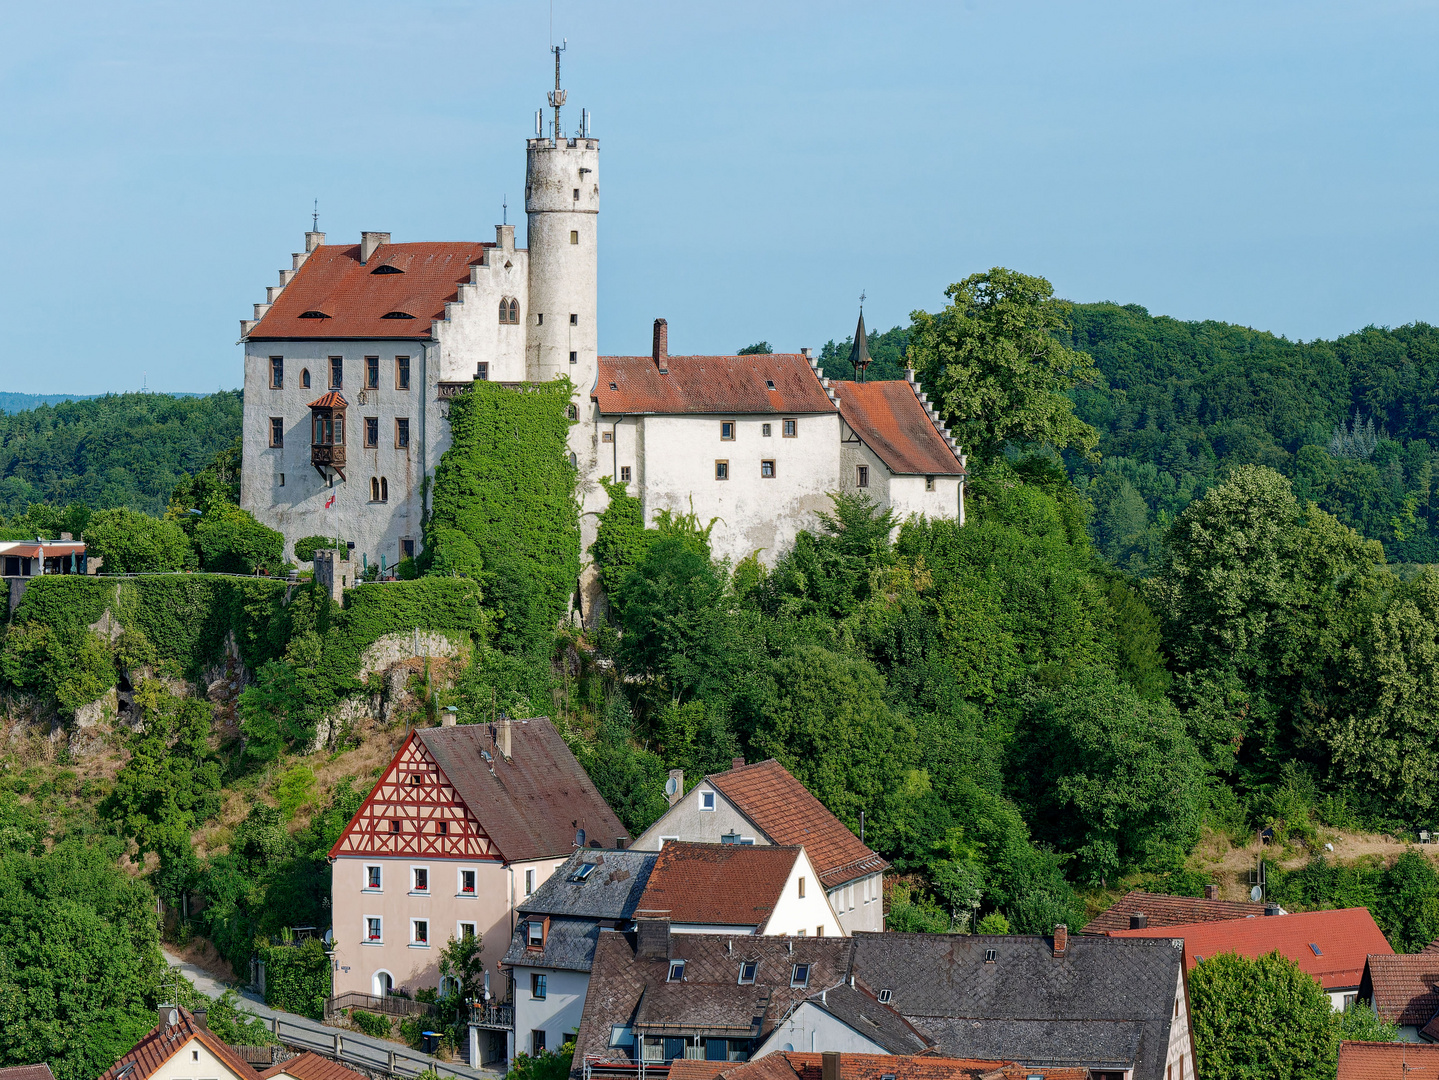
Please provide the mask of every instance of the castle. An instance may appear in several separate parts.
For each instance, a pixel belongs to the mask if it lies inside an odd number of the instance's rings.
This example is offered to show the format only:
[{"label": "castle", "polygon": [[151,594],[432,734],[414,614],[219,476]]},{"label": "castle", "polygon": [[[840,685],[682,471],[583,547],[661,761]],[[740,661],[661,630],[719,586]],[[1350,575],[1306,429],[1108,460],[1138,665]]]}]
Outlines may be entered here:
[{"label": "castle", "polygon": [[[526,148],[527,248],[516,248],[513,225],[497,225],[495,241],[392,243],[389,233],[363,232],[359,244],[327,244],[323,232],[306,232],[304,246],[240,328],[245,354],[243,507],[287,538],[334,534],[355,544],[355,558],[387,568],[419,553],[428,482],[448,445],[447,401],[481,379],[520,384],[568,376],[575,386],[569,447],[581,509],[582,544],[587,553],[608,500],[601,478],[623,483],[641,500],[647,524],[663,509],[717,519],[711,538],[716,557],[774,559],[831,504],[831,491],[860,491],[899,514],[963,519],[965,459],[911,374],[903,381],[856,382],[827,380],[810,352],[737,356],[670,356],[664,319],[655,320],[650,356],[597,355],[599,145],[585,116],[575,137],[562,134],[557,54],[552,135],[545,137],[542,111]],[[587,566],[576,594],[583,615],[589,616],[598,593],[593,568]],[[855,360],[867,361],[861,315]]]}]

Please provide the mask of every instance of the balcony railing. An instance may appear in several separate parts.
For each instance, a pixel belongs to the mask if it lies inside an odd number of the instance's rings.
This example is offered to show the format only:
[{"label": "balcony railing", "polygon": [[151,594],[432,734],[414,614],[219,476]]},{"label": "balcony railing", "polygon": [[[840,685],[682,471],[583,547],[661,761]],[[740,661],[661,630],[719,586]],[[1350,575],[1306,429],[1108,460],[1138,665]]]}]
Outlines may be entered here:
[{"label": "balcony railing", "polygon": [[346,449],[344,445],[312,444],[312,466],[332,466],[343,467],[346,463]]},{"label": "balcony railing", "polygon": [[491,1003],[477,1003],[471,1007],[469,1023],[473,1026],[495,1030],[514,1030],[514,1008],[512,1003]]},{"label": "balcony railing", "polygon": [[325,1000],[324,1017],[328,1020],[343,1009],[354,1008],[395,1016],[436,1015],[435,1006],[392,995],[378,996],[354,992],[347,992]]}]

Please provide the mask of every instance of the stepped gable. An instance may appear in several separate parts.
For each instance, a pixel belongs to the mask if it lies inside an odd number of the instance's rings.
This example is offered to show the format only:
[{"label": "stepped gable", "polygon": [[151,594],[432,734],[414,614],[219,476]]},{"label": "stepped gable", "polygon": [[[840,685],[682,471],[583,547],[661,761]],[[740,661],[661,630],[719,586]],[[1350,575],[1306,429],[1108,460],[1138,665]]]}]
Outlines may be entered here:
[{"label": "stepped gable", "polygon": [[1392,949],[1366,908],[1351,908],[1196,923],[1192,924],[1111,932],[1110,938],[1144,938],[1183,939],[1186,963],[1191,968],[1201,959],[1228,952],[1255,959],[1277,950],[1313,977],[1327,990],[1359,986],[1369,954],[1392,954]]},{"label": "stepped gable", "polygon": [[425,242],[381,245],[361,264],[361,245],[321,245],[309,253],[247,336],[249,340],[336,339],[383,339],[428,340],[432,335],[432,321],[444,319],[446,303],[457,300],[460,285],[471,282],[471,267],[482,262],[489,242]]},{"label": "stepped gable", "polygon": [[98,1080],[144,1080],[157,1072],[193,1039],[198,1040],[227,1067],[236,1078],[254,1076],[255,1069],[207,1028],[200,1027],[192,1013],[183,1007],[175,1009],[178,1015],[176,1024],[155,1027],[101,1076]]},{"label": "stepped gable", "polygon": [[[628,834],[547,717],[524,720],[418,729],[411,733],[329,853],[331,858],[344,855],[419,856],[486,859],[517,862],[573,853],[578,829],[584,830],[588,840],[611,845]],[[511,754],[504,755],[497,740],[508,723]]]},{"label": "stepped gable", "polygon": [[1337,1064],[1337,1080],[1439,1080],[1439,1046],[1424,1043],[1386,1042],[1362,1042],[1345,1040],[1340,1043]]},{"label": "stepped gable", "polygon": [[1141,890],[1132,890],[1088,923],[1081,932],[1085,934],[1107,934],[1122,930],[1129,931],[1131,914],[1144,914],[1150,928],[1264,916],[1265,905],[1261,903],[1237,902],[1149,893]]},{"label": "stepped gable", "polygon": [[1359,995],[1370,1001],[1381,1019],[1397,1025],[1423,1027],[1439,1014],[1439,955],[1427,951],[1415,954],[1375,954],[1367,957],[1364,974],[1360,982]]},{"label": "stepped gable", "polygon": [[840,414],[844,421],[893,473],[901,475],[965,475],[966,469],[918,394],[917,388],[908,381],[886,380],[873,382],[836,381],[830,384],[838,397]]},{"label": "stepped gable", "polygon": [[851,939],[855,946],[853,972],[871,988],[890,991],[890,1006],[935,1042],[937,1051],[948,1056],[1014,1061],[1022,1064],[1082,1066],[1101,1071],[1132,1070],[1135,1080],[1163,1080],[1176,999],[1181,984],[1183,952],[1173,940],[1070,936],[1058,956],[1052,938],[1030,935],[967,935],[857,932]]},{"label": "stepped gable", "polygon": [[824,887],[829,889],[888,868],[889,864],[864,844],[776,760],[772,759],[707,776],[709,781],[776,844],[803,846]]},{"label": "stepped gable", "polygon": [[763,927],[777,906],[801,849],[794,846],[696,843],[670,840],[662,847],[634,913],[635,918],[666,918],[673,923]]},{"label": "stepped gable", "polygon": [[804,415],[836,412],[836,407],[807,357],[801,354],[761,354],[740,356],[665,356],[667,371],[662,372],[653,356],[599,356],[597,381],[591,396],[605,415],[653,414],[658,415],[708,414],[731,415],[778,414]]}]

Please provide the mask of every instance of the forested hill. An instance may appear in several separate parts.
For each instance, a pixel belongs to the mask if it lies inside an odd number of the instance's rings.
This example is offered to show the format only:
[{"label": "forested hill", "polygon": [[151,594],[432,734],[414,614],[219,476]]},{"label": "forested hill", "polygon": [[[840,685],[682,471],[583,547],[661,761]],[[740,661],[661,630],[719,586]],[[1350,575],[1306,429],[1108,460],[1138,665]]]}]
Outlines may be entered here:
[{"label": "forested hill", "polygon": [[1099,466],[1074,458],[1070,470],[1094,502],[1093,534],[1106,557],[1140,574],[1154,568],[1163,532],[1175,516],[1228,469],[1241,464],[1266,464],[1292,478],[1298,498],[1312,500],[1367,537],[1381,541],[1391,562],[1439,562],[1439,508],[1435,498],[1433,461],[1439,439],[1439,329],[1420,322],[1395,329],[1368,328],[1332,341],[1293,342],[1269,333],[1217,322],[1188,322],[1152,316],[1139,305],[1083,304],[1073,307],[1071,346],[1091,354],[1107,385],[1076,390],[1079,415],[1101,432]]},{"label": "forested hill", "polygon": [[201,469],[239,435],[243,397],[238,389],[202,397],[131,393],[64,402],[0,416],[0,516],[19,516],[32,503],[68,504],[81,501],[93,508],[125,507],[160,515],[179,481]]}]

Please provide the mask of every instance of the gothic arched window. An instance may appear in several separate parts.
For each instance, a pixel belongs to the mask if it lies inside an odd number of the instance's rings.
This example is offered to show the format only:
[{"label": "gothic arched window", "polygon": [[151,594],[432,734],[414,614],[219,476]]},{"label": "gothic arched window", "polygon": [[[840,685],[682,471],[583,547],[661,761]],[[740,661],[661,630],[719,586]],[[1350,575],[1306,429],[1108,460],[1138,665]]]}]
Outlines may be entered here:
[{"label": "gothic arched window", "polygon": [[371,491],[370,498],[373,503],[380,500],[380,487],[378,478],[372,477],[370,481],[370,487]]},{"label": "gothic arched window", "polygon": [[512,298],[509,302],[509,320],[511,324],[518,325],[520,321],[519,314],[519,307],[517,299]]},{"label": "gothic arched window", "polygon": [[499,305],[499,322],[506,325],[509,321],[509,307],[506,298],[501,298]]},{"label": "gothic arched window", "polygon": [[568,405],[567,412],[568,418],[573,421],[578,419],[577,408],[574,404]]},{"label": "gothic arched window", "polygon": [[309,370],[307,368],[302,370],[301,375],[301,387],[308,390],[311,386],[311,382]]},{"label": "gothic arched window", "polygon": [[384,502],[388,502],[388,485],[387,478],[381,477],[380,480],[380,501]]}]

